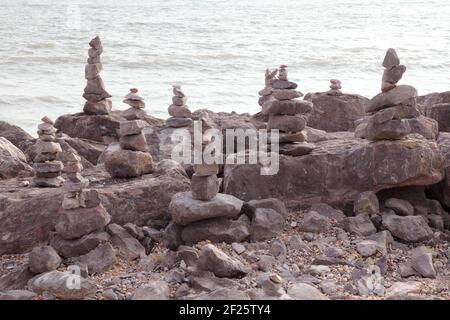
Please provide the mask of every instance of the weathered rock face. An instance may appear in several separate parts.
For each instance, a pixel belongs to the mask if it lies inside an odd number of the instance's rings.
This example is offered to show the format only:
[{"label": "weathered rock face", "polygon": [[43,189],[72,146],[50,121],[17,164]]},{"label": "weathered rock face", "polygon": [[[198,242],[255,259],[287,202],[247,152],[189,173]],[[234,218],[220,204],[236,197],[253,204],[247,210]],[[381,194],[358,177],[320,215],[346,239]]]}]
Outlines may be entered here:
[{"label": "weathered rock face", "polygon": [[448,120],[450,117],[450,91],[439,93],[433,93],[423,96],[419,96],[417,100],[421,109],[423,114],[426,116],[436,120],[439,125],[439,131],[444,132],[450,132],[450,124]]},{"label": "weathered rock face", "polygon": [[383,217],[383,225],[391,232],[393,236],[402,240],[406,242],[418,242],[427,240],[431,237],[433,233],[426,221],[422,216],[408,216],[404,217],[395,215],[391,215]]},{"label": "weathered rock face", "polygon": [[60,266],[62,260],[57,253],[52,247],[48,246],[43,246],[39,247],[35,247],[29,255],[29,267],[31,271],[37,274],[55,270]]},{"label": "weathered rock face", "polygon": [[[84,171],[84,175],[89,177],[91,181],[91,188],[99,191],[102,203],[112,217],[112,221],[122,225],[130,222],[140,225],[154,225],[156,222],[159,228],[162,220],[166,224],[170,219],[168,207],[172,197],[175,193],[189,190],[189,181],[181,167],[174,168],[161,163],[156,165],[155,174],[143,176],[137,179],[115,183],[111,183],[109,175],[101,166]],[[47,241],[59,218],[59,212],[63,198],[63,193],[61,189],[22,188],[17,187],[18,182],[13,179],[8,183],[0,184],[0,254],[25,252],[31,249],[36,245]]]},{"label": "weathered rock face", "polygon": [[120,127],[120,116],[114,113],[107,115],[87,115],[80,113],[82,114],[64,115],[59,117],[55,122],[55,127],[61,132],[73,137],[88,139],[101,142],[105,142],[118,139],[118,131]]},{"label": "weathered rock face", "polygon": [[325,93],[313,93],[305,95],[305,100],[310,100],[313,104],[313,109],[307,121],[308,126],[329,132],[346,131],[354,131],[355,127],[354,122],[366,114],[365,109],[370,103],[370,99],[357,95],[344,94],[339,96],[332,96]]},{"label": "weathered rock face", "polygon": [[219,249],[213,245],[209,244],[203,247],[199,255],[199,259],[197,265],[199,269],[213,272],[216,276],[221,277],[242,277],[250,271],[243,263],[236,259],[229,256]]},{"label": "weathered rock face", "polygon": [[377,191],[393,187],[414,185],[421,186],[431,185],[441,180],[444,176],[444,169],[442,156],[435,142],[416,139],[409,139],[402,141],[383,141],[371,143],[360,139],[350,140],[330,140],[317,143],[317,147],[311,154],[296,158],[285,156],[280,156],[280,168],[278,174],[266,176],[260,175],[260,165],[226,165],[224,176],[224,192],[245,200],[275,197],[286,201],[288,205],[299,204],[306,205],[321,202],[340,205],[347,202],[352,202],[359,193],[365,191]]},{"label": "weathered rock face", "polygon": [[450,133],[446,133],[440,132],[439,138],[437,142],[440,149],[444,157],[444,163],[445,177],[442,181],[435,185],[430,188],[434,194],[441,203],[450,208]]},{"label": "weathered rock face", "polygon": [[129,178],[136,177],[152,172],[153,168],[153,161],[151,156],[148,152],[135,151],[120,149],[108,155],[105,160],[105,167],[112,176],[116,178]]},{"label": "weathered rock face", "polygon": [[[66,135],[63,135],[56,138],[59,144],[67,143],[71,147],[82,157],[91,163],[91,164],[96,165],[99,157],[107,147],[104,144],[96,142],[96,141],[78,138],[72,138]],[[63,151],[65,151],[63,146],[62,145]]]},{"label": "weathered rock face", "polygon": [[34,172],[32,167],[27,164],[25,154],[8,140],[4,137],[0,137],[0,179],[9,179],[15,177],[26,177],[33,176]]},{"label": "weathered rock face", "polygon": [[29,149],[34,145],[35,139],[25,131],[19,127],[0,120],[0,136],[5,138],[26,154]]}]

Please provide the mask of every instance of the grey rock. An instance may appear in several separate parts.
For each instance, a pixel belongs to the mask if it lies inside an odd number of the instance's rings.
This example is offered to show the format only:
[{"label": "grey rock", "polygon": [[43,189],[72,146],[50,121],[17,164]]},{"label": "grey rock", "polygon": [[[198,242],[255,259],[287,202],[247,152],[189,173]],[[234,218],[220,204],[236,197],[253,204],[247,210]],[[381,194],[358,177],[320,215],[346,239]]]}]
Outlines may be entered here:
[{"label": "grey rock", "polygon": [[158,280],[146,285],[146,286],[138,289],[134,294],[131,300],[168,300],[170,296],[170,290],[168,284],[164,281]]},{"label": "grey rock", "polygon": [[114,245],[118,247],[119,253],[120,256],[129,261],[134,260],[140,258],[146,257],[145,249],[139,242],[139,241],[132,236],[122,227],[116,224],[110,224],[107,228],[110,235],[111,235],[111,239]]},{"label": "grey rock", "polygon": [[89,274],[100,274],[104,272],[113,268],[117,260],[115,252],[111,245],[109,243],[105,243],[100,245],[95,249],[84,255],[74,259],[74,264],[81,266],[86,266]]},{"label": "grey rock", "polygon": [[428,278],[436,278],[436,271],[433,264],[433,257],[431,252],[425,247],[422,246],[414,249],[411,261],[411,266],[413,270],[414,270],[423,277]]},{"label": "grey rock", "polygon": [[186,264],[188,266],[195,266],[198,260],[199,256],[198,257],[198,252],[195,248],[187,246],[182,245],[178,247],[177,255],[177,259],[181,261],[182,259]]},{"label": "grey rock", "polygon": [[364,257],[368,257],[376,254],[379,252],[384,253],[386,252],[386,248],[384,247],[378,242],[371,240],[362,240],[357,243],[356,248],[359,254]]},{"label": "grey rock", "polygon": [[265,115],[294,115],[301,114],[305,115],[311,112],[313,108],[313,104],[309,101],[296,99],[292,100],[285,100],[281,101],[274,99],[269,99],[263,104],[262,109],[262,113]]},{"label": "grey rock", "polygon": [[377,214],[380,212],[379,203],[378,199],[374,191],[366,191],[366,192],[360,193],[355,200],[354,205],[354,211],[356,215],[360,214],[361,213],[365,213],[370,215]]},{"label": "grey rock", "polygon": [[32,300],[36,295],[36,293],[26,290],[11,290],[4,292],[0,292],[0,301],[17,300]]},{"label": "grey rock", "polygon": [[395,84],[399,81],[400,81],[402,77],[406,70],[406,67],[403,65],[399,65],[390,69],[386,69],[383,74],[383,81],[389,82],[390,83]]},{"label": "grey rock", "polygon": [[244,276],[250,271],[248,267],[244,266],[244,264],[238,260],[229,256],[219,249],[213,245],[209,244],[203,247],[200,253],[198,262],[197,267],[202,270],[209,271],[213,272],[216,276],[221,277],[226,277],[231,278],[236,277],[240,277]]},{"label": "grey rock", "polygon": [[414,208],[409,201],[395,198],[389,198],[385,203],[385,207],[389,208],[395,211],[397,215],[406,216],[410,216],[414,215]]},{"label": "grey rock", "polygon": [[275,210],[277,212],[284,217],[288,216],[287,215],[287,210],[284,204],[281,200],[274,198],[265,198],[267,199],[256,200],[252,200],[245,203],[244,204],[242,208],[242,213],[244,213],[251,218],[253,217],[257,208],[267,208]]},{"label": "grey rock", "polygon": [[299,230],[306,232],[319,233],[323,231],[329,224],[328,219],[318,213],[313,211],[308,211],[304,216],[302,220],[299,225]]},{"label": "grey rock", "polygon": [[210,277],[205,277],[193,276],[189,278],[190,285],[191,283],[192,288],[199,290],[210,292],[220,289],[225,288],[234,288],[238,287],[238,283],[233,280],[225,278],[218,278],[214,276]]},{"label": "grey rock", "polygon": [[316,288],[311,285],[304,283],[295,283],[288,288],[287,293],[291,297],[296,300],[328,300],[328,298],[324,295]]},{"label": "grey rock", "polygon": [[285,80],[281,80],[277,79],[278,80],[274,80],[272,84],[273,89],[295,89],[297,88],[297,84],[296,83]]},{"label": "grey rock", "polygon": [[394,48],[389,48],[386,53],[385,57],[382,64],[386,69],[390,69],[400,64],[400,60]]},{"label": "grey rock", "polygon": [[259,241],[269,239],[274,237],[283,231],[285,221],[283,216],[274,210],[267,208],[257,208],[251,222],[250,231],[250,238],[255,241]]},{"label": "grey rock", "polygon": [[370,219],[369,215],[365,214],[359,214],[358,216],[352,217],[347,217],[344,221],[344,230],[345,230],[350,233],[360,236],[367,236],[376,233],[377,230]]},{"label": "grey rock", "polygon": [[267,127],[268,130],[277,129],[282,132],[291,133],[299,132],[303,130],[306,126],[306,120],[303,116],[289,115],[270,115]]},{"label": "grey rock", "polygon": [[274,239],[271,244],[271,246],[269,252],[269,253],[275,257],[281,258],[286,257],[287,252],[287,248],[283,241],[278,239]]},{"label": "grey rock", "polygon": [[170,249],[173,250],[177,250],[178,247],[184,243],[181,236],[182,231],[183,227],[171,221],[167,226],[164,231],[163,236],[163,241],[165,245],[166,246]]},{"label": "grey rock", "polygon": [[38,274],[50,271],[55,270],[59,267],[62,261],[55,249],[50,246],[40,246],[42,247],[37,247],[33,249],[29,255],[29,267],[32,272]]},{"label": "grey rock", "polygon": [[58,253],[60,255],[65,258],[77,257],[85,254],[94,249],[101,244],[109,241],[110,237],[106,232],[95,232],[84,236],[78,239],[68,240],[64,239],[58,235],[56,235],[50,240],[50,244]]},{"label": "grey rock", "polygon": [[4,291],[15,290],[20,290],[25,288],[29,280],[36,275],[30,271],[28,265],[24,265],[26,266],[21,267],[16,270],[10,272],[0,277],[0,292]]},{"label": "grey rock", "polygon": [[411,99],[417,98],[417,91],[414,87],[406,85],[400,85],[391,90],[379,94],[372,98],[371,102],[365,112],[370,113],[375,112],[385,108],[401,104],[406,102]]},{"label": "grey rock", "polygon": [[391,232],[393,236],[404,241],[409,242],[417,242],[424,241],[430,238],[433,233],[425,220],[422,216],[405,216],[405,217],[394,215],[387,216],[383,216],[383,225]]},{"label": "grey rock", "polygon": [[219,181],[216,175],[202,176],[196,174],[198,173],[194,173],[191,180],[191,184],[192,196],[194,199],[206,201],[213,199],[217,194],[219,190]]},{"label": "grey rock", "polygon": [[192,125],[193,124],[193,120],[189,118],[173,117],[171,117],[166,120],[166,126],[174,128],[188,127]]}]

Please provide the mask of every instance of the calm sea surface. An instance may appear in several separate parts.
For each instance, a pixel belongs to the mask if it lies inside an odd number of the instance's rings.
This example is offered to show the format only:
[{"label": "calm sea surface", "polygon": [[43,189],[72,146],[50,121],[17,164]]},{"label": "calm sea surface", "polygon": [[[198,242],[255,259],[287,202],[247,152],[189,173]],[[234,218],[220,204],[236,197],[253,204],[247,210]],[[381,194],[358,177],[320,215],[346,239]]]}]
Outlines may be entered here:
[{"label": "calm sea surface", "polygon": [[45,115],[55,118],[60,114],[81,112],[84,102],[81,96],[85,84],[84,70],[89,40],[96,35],[100,36],[104,45],[102,78],[113,97],[113,109],[125,109],[122,99],[130,87],[138,87],[147,104],[147,112],[157,117],[167,117],[167,108],[171,101],[171,84],[180,83],[189,97],[188,105],[193,109],[206,107],[215,111],[258,112],[257,93],[264,85],[265,68],[288,64],[290,80],[297,82],[302,93],[327,90],[330,78],[341,78],[344,91],[371,97],[379,91],[382,69],[381,64],[386,48],[395,47],[407,70],[401,83],[415,85],[421,94],[450,90],[450,1],[438,0],[376,0],[372,1],[350,0],[226,0],[178,0],[92,1],[82,0],[62,1],[32,0],[28,1],[0,0],[0,119],[19,125],[34,134],[40,118]]}]

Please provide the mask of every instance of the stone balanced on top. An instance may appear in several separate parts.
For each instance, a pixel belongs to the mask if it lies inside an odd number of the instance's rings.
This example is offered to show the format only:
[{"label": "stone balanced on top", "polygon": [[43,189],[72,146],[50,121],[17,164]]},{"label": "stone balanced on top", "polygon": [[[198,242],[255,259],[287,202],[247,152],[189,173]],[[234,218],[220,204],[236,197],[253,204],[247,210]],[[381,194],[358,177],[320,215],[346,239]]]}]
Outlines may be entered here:
[{"label": "stone balanced on top", "polygon": [[[65,152],[61,155],[64,162],[64,171],[70,180],[64,184],[64,191],[65,191],[59,220],[55,226],[56,232],[51,239],[50,244],[59,254],[65,258],[69,258],[78,257],[86,254],[109,240],[109,236],[104,231],[105,227],[109,224],[111,217],[101,203],[99,195],[97,191],[92,189],[86,189],[90,182],[81,175],[82,166],[80,157],[72,152]],[[107,251],[110,255],[114,255],[112,247],[108,244],[109,248],[103,248],[103,252]],[[92,274],[96,270],[87,270]]]},{"label": "stone balanced on top", "polygon": [[56,130],[51,119],[45,116],[42,120],[42,123],[38,127],[38,139],[35,146],[37,155],[34,159],[34,163],[33,167],[35,171],[34,184],[41,187],[60,187],[64,182],[64,180],[61,176],[61,172],[63,168],[63,163],[57,159],[59,154],[62,152],[61,146],[56,142]]},{"label": "stone balanced on top", "polygon": [[341,85],[341,81],[337,79],[331,79],[330,82],[330,90],[327,91],[327,94],[333,96],[341,96],[342,94],[341,89],[342,89]]},{"label": "stone balanced on top", "polygon": [[387,52],[382,66],[386,68],[383,75],[382,86],[382,92],[372,98],[369,106],[367,107],[366,112],[374,114],[368,120],[363,132],[363,136],[369,140],[387,140],[385,139],[395,140],[402,139],[411,132],[411,127],[408,120],[419,117],[420,113],[417,107],[417,91],[414,87],[407,85],[401,85],[397,86],[397,83],[401,78],[407,67],[400,65],[400,61],[395,50],[391,48]]},{"label": "stone balanced on top", "polygon": [[273,90],[272,85],[275,80],[275,76],[277,75],[278,71],[278,69],[272,69],[274,70],[266,69],[265,76],[265,85],[264,89],[260,90],[258,93],[260,97],[258,101],[258,103],[261,107],[268,100],[269,100],[272,94]]},{"label": "stone balanced on top", "polygon": [[153,164],[152,157],[148,151],[149,149],[144,133],[142,132],[143,128],[147,127],[148,123],[142,120],[120,121],[120,147],[111,152],[106,158],[105,163],[105,167],[112,177],[119,178],[131,178],[140,176],[144,174],[152,172],[153,168]]},{"label": "stone balanced on top", "polygon": [[187,98],[185,94],[181,89],[180,85],[173,85],[173,92],[174,96],[172,98],[172,104],[168,108],[168,112],[171,117],[166,120],[166,125],[169,127],[177,128],[190,126],[192,123],[192,116],[191,112],[186,104]]},{"label": "stone balanced on top", "polygon": [[308,154],[313,150],[314,145],[306,143],[306,133],[304,130],[306,126],[307,116],[312,110],[313,106],[311,101],[297,99],[303,96],[303,93],[296,91],[297,84],[288,80],[287,73],[287,65],[282,65],[279,69],[278,78],[272,81],[272,93],[270,98],[262,105],[262,113],[269,116],[267,130],[278,129],[280,132],[280,153],[288,155],[297,156]]},{"label": "stone balanced on top", "polygon": [[122,117],[123,117],[128,120],[132,120],[145,119],[147,115],[147,114],[144,109],[145,109],[145,105],[144,98],[139,95],[138,93],[138,89],[136,88],[131,88],[129,93],[125,96],[123,102],[131,107],[122,113]]},{"label": "stone balanced on top", "polygon": [[88,51],[88,59],[85,68],[85,77],[87,81],[83,96],[87,100],[83,110],[85,114],[96,115],[106,115],[110,113],[112,108],[112,102],[109,98],[112,96],[106,91],[102,78],[100,77],[100,73],[103,67],[101,61],[101,55],[103,51],[103,47],[100,39],[98,36],[91,40],[89,44],[91,48]]}]

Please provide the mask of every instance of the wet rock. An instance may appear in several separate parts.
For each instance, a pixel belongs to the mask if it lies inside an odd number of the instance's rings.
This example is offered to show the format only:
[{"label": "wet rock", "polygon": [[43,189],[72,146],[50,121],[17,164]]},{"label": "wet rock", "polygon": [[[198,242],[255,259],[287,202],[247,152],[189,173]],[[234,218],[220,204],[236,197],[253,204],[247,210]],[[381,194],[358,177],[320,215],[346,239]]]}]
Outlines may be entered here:
[{"label": "wet rock", "polygon": [[59,267],[62,261],[56,250],[49,246],[42,246],[40,247],[35,247],[29,255],[29,267],[32,272],[38,274],[50,271],[55,270]]},{"label": "wet rock", "polygon": [[208,244],[203,247],[199,255],[199,259],[197,265],[199,269],[213,272],[216,276],[221,277],[226,277],[230,278],[237,277],[243,277],[250,271],[248,267],[244,266],[244,264],[238,260],[229,256],[215,246]]}]

